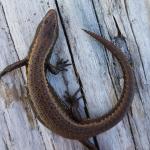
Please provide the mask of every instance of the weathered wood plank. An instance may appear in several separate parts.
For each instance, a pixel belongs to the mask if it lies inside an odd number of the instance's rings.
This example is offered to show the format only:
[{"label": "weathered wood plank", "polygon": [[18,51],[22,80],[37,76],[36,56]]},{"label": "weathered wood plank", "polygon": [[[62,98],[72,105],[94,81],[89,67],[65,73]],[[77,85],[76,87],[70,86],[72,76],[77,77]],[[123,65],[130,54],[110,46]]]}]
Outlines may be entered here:
[{"label": "weathered wood plank", "polygon": [[[28,120],[25,109],[23,105],[23,100],[22,95],[26,94],[25,93],[23,89],[23,85],[24,81],[23,81],[21,72],[20,71],[16,71],[16,73],[13,72],[4,79],[2,80],[0,85],[1,87],[0,94],[0,119],[1,117],[0,123],[1,121],[0,130],[0,138],[2,142],[2,150],[9,149],[22,149],[22,147],[26,147],[26,149],[35,149],[37,146],[37,149],[44,149],[45,146],[44,146],[42,138],[39,131],[38,133],[38,127],[32,128],[31,127]],[[0,62],[1,68],[2,68],[18,59],[18,57],[14,48],[14,44],[12,41],[7,24],[3,8],[0,4],[0,38],[1,40],[0,45],[1,53],[0,57],[1,63]]]},{"label": "weathered wood plank", "polygon": [[[128,57],[134,68],[137,85],[133,104],[127,116],[117,126],[106,132],[97,136],[95,140],[98,144],[100,149],[115,150],[126,149],[135,150],[133,149],[150,150],[150,119],[149,97],[150,93],[149,78],[150,75],[149,70],[149,57],[150,55],[148,50],[150,41],[149,34],[150,36],[149,11],[150,4],[148,0],[140,1],[131,0],[127,1],[122,0],[118,1],[100,0],[69,0],[71,1],[63,0],[56,1],[52,0],[32,0],[16,1],[2,0],[0,12],[0,47],[3,51],[0,54],[0,68],[4,68],[6,65],[23,58],[27,53],[35,32],[37,25],[48,9],[52,8],[56,9],[61,20],[59,21],[60,29],[60,34],[54,50],[52,61],[54,64],[58,58],[62,58],[69,59],[73,66],[69,67],[69,71],[56,76],[48,74],[49,81],[54,87],[61,97],[63,97],[64,91],[68,89],[71,94],[80,86],[82,89],[82,93],[86,102],[86,107],[90,117],[96,117],[109,111],[117,102],[119,98],[123,83],[123,79],[121,71],[115,59],[101,46],[80,29],[83,28],[96,32],[115,42],[124,52]],[[59,149],[65,150],[70,149],[80,149],[84,148],[78,142],[65,139],[56,135],[47,129],[36,120],[26,99],[22,98],[25,93],[24,87],[26,80],[24,68],[22,71],[15,71],[4,77],[1,83],[0,98],[0,146],[4,149],[13,149],[17,150],[22,149]],[[84,117],[84,104],[81,99],[81,110]],[[122,34],[123,38],[119,35]]]},{"label": "weathered wood plank", "polygon": [[[32,8],[31,5],[30,7],[31,3],[30,1],[24,1],[24,3],[20,3],[17,1],[3,1],[4,13],[5,16],[8,22],[9,28],[15,48],[15,49],[12,50],[15,51],[15,55],[17,56],[18,55],[20,59],[24,58],[27,54],[28,50],[33,38],[36,28],[38,24],[49,8],[49,5],[54,9],[55,5],[53,1],[49,2],[49,4],[41,1],[32,1]],[[29,140],[27,136],[26,138],[28,142],[29,143],[33,143],[28,145],[27,149],[33,149],[33,144],[35,147],[34,149],[61,149],[59,148],[65,149],[69,148],[70,149],[82,149],[83,146],[77,142],[70,141],[58,136],[53,134],[44,127],[40,123],[36,121],[30,109],[26,105],[28,104],[23,104],[29,114],[28,113],[29,122],[26,120],[32,130],[36,130],[34,132],[40,136],[40,138],[37,137],[39,136],[34,137],[35,142]],[[69,71],[66,73],[60,74],[62,75],[55,76],[49,75],[51,76],[50,81],[53,85],[61,97],[63,95],[65,90],[69,89],[69,92],[72,93],[78,88],[78,84],[77,84],[72,67],[69,67]],[[51,62],[54,62],[60,57],[67,59],[70,57],[67,51],[67,47],[65,39],[62,31],[60,28],[60,35],[57,43],[55,47],[53,57],[53,61]],[[9,48],[7,43],[2,43],[8,48],[4,51],[6,54],[12,53]],[[9,56],[9,59],[12,61],[7,64],[9,64],[16,61],[17,59],[12,60],[11,57],[13,56]],[[21,147],[20,145],[20,148],[16,147],[15,149],[21,149],[25,148],[22,143],[19,144],[23,146]],[[23,138],[16,136],[15,141],[17,144],[17,138],[21,138],[23,142],[25,137]],[[35,143],[39,141],[39,144],[43,143],[43,147],[37,146],[39,145]],[[17,130],[18,126],[14,127],[13,126],[10,128],[14,128]],[[22,9],[21,5],[24,6],[25,11]],[[2,68],[7,65],[3,63],[0,64],[4,64]],[[25,71],[23,70],[24,78],[25,76]],[[9,88],[6,88],[5,91],[9,90]],[[10,5],[13,6],[9,10]],[[24,115],[26,115],[26,112],[24,112]],[[7,82],[4,84],[8,84]],[[26,132],[27,128],[24,132]],[[23,86],[21,89],[24,88]],[[28,131],[31,132],[32,134],[32,131]],[[16,83],[11,83],[14,84]],[[22,95],[24,94],[23,92]],[[14,98],[15,100],[15,95]],[[20,123],[21,125],[21,120]]]},{"label": "weathered wood plank", "polygon": [[[77,65],[79,75],[81,79],[84,91],[86,97],[87,105],[91,117],[97,116],[106,112],[113,107],[116,103],[116,98],[111,79],[112,78],[109,74],[105,57],[105,54],[99,46],[95,43],[90,44],[92,39],[88,38],[84,39],[86,35],[82,33],[81,28],[87,28],[91,30],[91,27],[95,29],[92,30],[98,33],[99,29],[94,10],[91,1],[69,1],[69,2],[62,0],[63,1],[58,1],[58,5],[60,9],[60,13],[64,19],[65,28],[68,36],[70,40],[70,43],[75,61],[76,67]],[[116,127],[103,134],[97,139],[101,149],[134,149],[134,144],[132,140],[132,136],[129,129],[129,125],[126,118],[123,125],[122,122]],[[97,90],[99,89],[105,89],[103,90]],[[76,55],[76,51],[78,52]],[[87,6],[86,8],[85,3]],[[82,68],[79,67],[82,66]],[[86,69],[86,74],[85,72]]]}]

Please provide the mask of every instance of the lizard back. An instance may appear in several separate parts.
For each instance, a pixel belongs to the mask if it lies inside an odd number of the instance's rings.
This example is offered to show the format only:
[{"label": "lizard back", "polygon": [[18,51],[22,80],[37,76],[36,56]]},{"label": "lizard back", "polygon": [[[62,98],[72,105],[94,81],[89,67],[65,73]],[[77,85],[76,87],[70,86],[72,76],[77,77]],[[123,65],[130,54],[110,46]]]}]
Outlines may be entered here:
[{"label": "lizard back", "polygon": [[117,124],[123,117],[127,111],[132,101],[133,97],[134,85],[134,81],[133,72],[126,58],[122,52],[118,49],[110,42],[99,36],[88,31],[88,33],[107,47],[117,59],[119,62],[122,68],[124,76],[124,86],[122,94],[120,100],[116,106],[107,114],[101,117],[94,119],[86,119],[80,122],[77,122],[70,118],[60,105],[59,101],[59,97],[54,90],[52,86],[48,84],[46,77],[45,64],[46,60],[51,56],[52,50],[57,38],[58,34],[58,26],[57,15],[55,11],[51,9],[47,14],[42,21],[39,26],[32,44],[29,55],[29,60],[27,68],[27,78],[29,94],[32,102],[32,106],[40,121],[47,127],[56,133],[64,137],[72,139],[85,139],[105,131]]}]

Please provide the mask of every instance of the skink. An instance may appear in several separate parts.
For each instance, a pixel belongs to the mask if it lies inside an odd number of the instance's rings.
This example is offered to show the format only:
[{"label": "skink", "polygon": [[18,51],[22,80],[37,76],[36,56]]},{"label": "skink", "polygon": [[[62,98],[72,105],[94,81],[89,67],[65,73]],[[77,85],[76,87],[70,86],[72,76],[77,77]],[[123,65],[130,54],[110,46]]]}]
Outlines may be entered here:
[{"label": "skink", "polygon": [[[61,100],[60,98],[53,88],[52,85],[48,84],[46,77],[46,72],[48,69],[51,73],[56,74],[66,69],[66,67],[70,64],[62,59],[58,61],[56,66],[50,64],[48,60],[51,56],[56,41],[58,36],[58,25],[57,14],[55,10],[49,10],[45,17],[42,20],[38,27],[34,38],[27,57],[24,59],[6,67],[0,74],[0,78],[8,72],[20,67],[26,65],[27,71],[27,86],[31,105],[38,119],[48,128],[54,132],[66,138],[75,139],[80,141],[90,149],[96,149],[96,147],[90,143],[85,140],[90,137],[94,136],[107,130],[111,128],[115,125],[120,121],[126,113],[132,102],[134,93],[134,80],[133,71],[126,57],[120,49],[113,45],[113,43],[94,33],[86,30],[83,30],[105,46],[117,59],[121,66],[123,72],[124,78],[124,85],[120,100],[118,102],[114,108],[110,112],[103,116],[95,119],[82,119],[79,114],[75,109],[72,109],[72,117],[63,106],[60,102]],[[72,101],[77,104],[76,92],[73,96],[68,95],[67,99]],[[74,106],[71,107],[75,108]]]}]

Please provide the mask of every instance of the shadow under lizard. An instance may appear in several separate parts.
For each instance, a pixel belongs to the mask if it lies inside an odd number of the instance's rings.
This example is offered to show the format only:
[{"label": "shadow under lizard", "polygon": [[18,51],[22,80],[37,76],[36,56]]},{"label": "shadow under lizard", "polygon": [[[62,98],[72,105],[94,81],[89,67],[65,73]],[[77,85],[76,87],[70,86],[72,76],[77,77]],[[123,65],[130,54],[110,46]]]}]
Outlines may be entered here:
[{"label": "shadow under lizard", "polygon": [[133,71],[126,57],[120,49],[113,45],[113,43],[94,33],[89,31],[85,30],[84,31],[103,44],[117,59],[121,66],[123,72],[124,80],[124,85],[120,100],[118,102],[115,107],[106,114],[101,117],[94,119],[81,119],[80,115],[76,109],[78,106],[78,99],[76,97],[76,95],[79,90],[72,96],[68,94],[67,97],[68,101],[72,101],[72,105],[71,109],[72,117],[70,116],[60,102],[61,100],[51,85],[47,81],[46,76],[46,72],[48,69],[51,73],[56,74],[61,71],[66,70],[66,67],[70,64],[62,59],[57,62],[56,66],[50,64],[48,60],[51,56],[54,46],[58,36],[58,23],[57,14],[55,10],[49,10],[48,12],[42,20],[38,27],[27,57],[26,58],[6,67],[0,74],[0,78],[7,73],[17,68],[21,67],[25,65],[27,70],[27,86],[30,99],[31,106],[38,119],[48,128],[54,132],[66,138],[75,139],[80,141],[90,149],[96,149],[96,147],[86,140],[89,138],[105,131],[111,128],[117,124],[123,118],[130,106],[132,102],[134,94],[134,78]]}]

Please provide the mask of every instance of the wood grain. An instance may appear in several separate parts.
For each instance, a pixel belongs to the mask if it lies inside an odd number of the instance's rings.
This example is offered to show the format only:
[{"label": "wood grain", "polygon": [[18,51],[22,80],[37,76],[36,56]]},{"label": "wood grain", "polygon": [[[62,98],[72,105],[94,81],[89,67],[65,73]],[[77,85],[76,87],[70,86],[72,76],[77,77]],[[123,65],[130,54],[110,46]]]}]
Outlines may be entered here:
[{"label": "wood grain", "polygon": [[[150,45],[150,19],[149,15],[150,1],[148,0],[139,1],[133,0],[69,0],[26,0],[22,1],[12,0],[1,0],[0,5],[0,70],[2,70],[5,66],[25,57],[34,36],[37,25],[48,10],[53,8],[58,11],[59,19],[59,24],[60,30],[59,37],[55,46],[53,56],[51,62],[54,63],[60,58],[69,59],[72,64],[68,72],[64,72],[56,76],[52,75],[48,72],[47,76],[50,82],[62,98],[66,90],[72,93],[80,87],[82,88],[82,92],[83,98],[80,102],[80,110],[84,117],[88,116],[92,118],[102,115],[109,111],[116,103],[119,98],[122,89],[123,81],[122,73],[117,62],[107,50],[96,42],[80,29],[83,28],[93,31],[102,35],[106,38],[114,42],[127,56],[134,69],[136,81],[136,90],[133,104],[129,112],[123,120],[118,125],[104,133],[96,136],[92,141],[102,150],[150,150],[150,103],[149,99],[150,95],[150,75],[149,71],[150,65],[150,53],[149,49]],[[5,76],[0,83],[0,149],[5,150],[31,150],[35,149],[44,150],[77,150],[86,149],[78,142],[65,139],[53,133],[44,127],[35,117],[28,103],[28,99],[26,96],[26,78],[25,69],[23,68],[20,70],[16,70]]]}]

